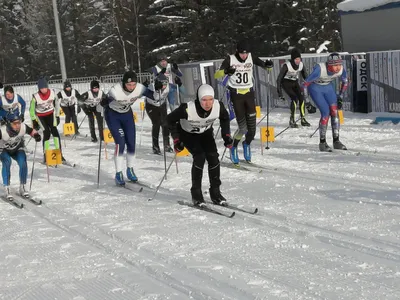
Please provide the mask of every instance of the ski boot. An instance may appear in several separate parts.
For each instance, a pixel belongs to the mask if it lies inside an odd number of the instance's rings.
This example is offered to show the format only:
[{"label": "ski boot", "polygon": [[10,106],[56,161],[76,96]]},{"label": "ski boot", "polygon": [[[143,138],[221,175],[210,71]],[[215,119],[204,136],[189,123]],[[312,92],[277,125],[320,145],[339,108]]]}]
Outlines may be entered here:
[{"label": "ski boot", "polygon": [[24,184],[20,184],[19,190],[19,194],[23,197],[25,198],[29,198],[29,196],[30,196],[28,191],[26,189]]},{"label": "ski boot", "polygon": [[332,152],[332,150],[326,142],[320,142],[319,146],[319,150],[322,152]]},{"label": "ski boot", "polygon": [[302,118],[301,119],[301,126],[308,127],[310,127],[311,126],[309,122],[308,123],[304,117]]},{"label": "ski boot", "polygon": [[231,162],[232,160],[233,164],[237,165],[239,164],[239,160],[237,150],[237,146],[233,146],[230,150]]},{"label": "ski boot", "polygon": [[5,186],[5,196],[7,201],[13,201],[13,198],[14,200],[12,193],[11,195],[11,191],[10,186]]},{"label": "ski boot", "polygon": [[155,146],[152,147],[153,153],[154,154],[161,155],[161,152],[159,147]]},{"label": "ski boot", "polygon": [[96,143],[98,140],[96,136],[95,136],[91,138],[91,142]]},{"label": "ski boot", "polygon": [[194,206],[201,206],[205,204],[204,198],[202,193],[201,189],[193,189],[193,188],[191,189],[192,201]]},{"label": "ski boot", "polygon": [[126,173],[127,171],[127,177],[130,181],[135,182],[139,181],[138,180],[137,176],[136,176],[132,167],[128,167]]},{"label": "ski boot", "polygon": [[298,126],[295,121],[293,116],[290,117],[289,126],[291,128],[298,128]]},{"label": "ski boot", "polygon": [[333,147],[334,149],[343,150],[347,150],[346,146],[343,144],[338,140],[337,140],[333,142]]},{"label": "ski boot", "polygon": [[214,204],[223,206],[227,204],[227,202],[226,198],[222,196],[220,191],[219,187],[217,188],[211,188],[209,189],[210,197],[212,201]]},{"label": "ski boot", "polygon": [[125,186],[125,183],[122,172],[120,171],[121,172],[117,172],[115,176],[115,181],[117,186]]},{"label": "ski boot", "polygon": [[242,143],[244,152],[244,157],[247,162],[251,162],[251,150],[250,145],[245,142]]},{"label": "ski boot", "polygon": [[175,152],[174,151],[173,149],[169,144],[167,147],[166,145],[165,151],[171,153]]}]

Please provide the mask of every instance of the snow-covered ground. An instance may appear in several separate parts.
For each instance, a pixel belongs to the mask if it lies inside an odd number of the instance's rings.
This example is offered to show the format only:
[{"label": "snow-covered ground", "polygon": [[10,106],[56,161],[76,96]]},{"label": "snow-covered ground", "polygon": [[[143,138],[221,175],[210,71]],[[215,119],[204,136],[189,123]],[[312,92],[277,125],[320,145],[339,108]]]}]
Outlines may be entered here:
[{"label": "snow-covered ground", "polygon": [[[65,166],[50,169],[50,183],[47,183],[46,167],[40,163],[41,144],[37,148],[33,190],[46,204],[37,207],[27,202],[22,210],[0,201],[0,299],[72,299],[76,300],[123,299],[336,299],[400,299],[400,170],[399,126],[388,124],[370,125],[372,118],[366,115],[346,113],[340,137],[350,150],[323,154],[318,151],[318,134],[309,139],[318,124],[318,114],[308,116],[312,127],[286,130],[261,156],[259,134],[253,145],[253,161],[262,167],[244,166],[250,170],[236,170],[228,167],[226,157],[222,169],[223,193],[231,202],[260,208],[257,216],[238,212],[232,220],[177,204],[178,200],[189,200],[191,158],[179,158],[179,175],[173,165],[155,201],[146,201],[155,191],[146,189],[140,194],[114,186],[113,145],[108,145],[108,160],[102,150],[100,189],[96,185],[99,145],[90,142],[87,120],[82,125],[82,135],[72,142],[67,139],[64,154],[67,159],[78,164],[76,168]],[[150,121],[145,116],[142,145],[138,147],[135,170],[141,182],[156,186],[164,174],[163,157],[151,154]],[[270,120],[277,134],[288,125],[288,110],[273,110]],[[18,169],[13,162],[12,186],[18,187]],[[206,167],[203,180],[204,192],[208,189]],[[29,167],[31,172],[33,154],[29,154]],[[34,142],[29,142],[28,151],[34,150]],[[223,151],[222,141],[218,139],[219,150]],[[138,123],[138,142],[141,127]],[[168,154],[168,163],[174,154]]]}]

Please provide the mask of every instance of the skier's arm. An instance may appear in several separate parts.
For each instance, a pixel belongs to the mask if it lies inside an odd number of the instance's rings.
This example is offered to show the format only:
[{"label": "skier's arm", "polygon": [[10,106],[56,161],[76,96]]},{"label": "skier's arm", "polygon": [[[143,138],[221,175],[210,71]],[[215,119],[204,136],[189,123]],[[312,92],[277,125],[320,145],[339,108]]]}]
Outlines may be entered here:
[{"label": "skier's arm", "polygon": [[30,117],[32,121],[36,120],[37,119],[36,114],[36,101],[35,97],[33,97],[30,104]]},{"label": "skier's arm", "polygon": [[217,79],[219,79],[225,76],[226,75],[225,70],[228,70],[226,69],[230,68],[230,56],[228,56],[222,63],[218,71],[214,74],[214,78]]},{"label": "skier's arm", "polygon": [[26,103],[24,99],[19,95],[18,96],[18,102],[21,106],[21,113],[20,111],[21,116],[24,116],[25,111],[26,107]]},{"label": "skier's arm", "polygon": [[272,60],[267,59],[265,62],[263,61],[258,57],[254,55],[252,55],[253,64],[266,69],[269,69],[273,67],[273,64]]},{"label": "skier's arm", "polygon": [[168,113],[167,120],[167,124],[171,133],[171,135],[174,140],[179,138],[178,125],[177,127],[178,123],[181,119],[186,119],[188,118],[187,109],[187,103],[183,103],[176,109],[169,114]]},{"label": "skier's arm", "polygon": [[75,96],[77,100],[78,102],[81,96],[79,92],[75,89]]},{"label": "skier's arm", "polygon": [[282,94],[282,87],[281,87],[283,79],[285,76],[288,70],[287,66],[288,65],[284,64],[281,69],[279,74],[277,78],[277,88],[278,96],[280,97],[284,96]]},{"label": "skier's arm", "polygon": [[3,108],[2,102],[0,100],[0,119],[4,119],[4,121],[7,114],[7,110],[6,112]]},{"label": "skier's arm", "polygon": [[321,73],[321,69],[319,65],[317,65],[319,64],[315,65],[313,70],[311,74],[306,78],[302,85],[305,91],[306,91],[307,87],[312,83],[319,78],[320,78]]},{"label": "skier's arm", "polygon": [[55,116],[58,117],[60,116],[60,102],[61,102],[59,98],[57,97],[56,96],[53,100],[54,112]]},{"label": "skier's arm", "polygon": [[229,114],[226,109],[224,105],[221,101],[219,101],[220,107],[220,113],[219,117],[221,129],[221,137],[223,138],[230,134],[230,121]]},{"label": "skier's arm", "polygon": [[341,77],[341,84],[339,96],[340,97],[342,98],[343,97],[343,93],[347,90],[348,86],[348,81],[346,69],[345,69],[343,65],[343,71]]},{"label": "skier's arm", "polygon": [[81,106],[85,104],[85,102],[88,98],[88,92],[86,92],[82,94],[77,97],[78,99],[78,105],[82,105]]},{"label": "skier's arm", "polygon": [[304,65],[303,64],[303,68],[301,72],[301,74],[304,81],[307,77],[307,73]]},{"label": "skier's arm", "polygon": [[172,66],[171,70],[176,76],[181,77],[183,76],[183,74],[176,63],[173,63]]}]

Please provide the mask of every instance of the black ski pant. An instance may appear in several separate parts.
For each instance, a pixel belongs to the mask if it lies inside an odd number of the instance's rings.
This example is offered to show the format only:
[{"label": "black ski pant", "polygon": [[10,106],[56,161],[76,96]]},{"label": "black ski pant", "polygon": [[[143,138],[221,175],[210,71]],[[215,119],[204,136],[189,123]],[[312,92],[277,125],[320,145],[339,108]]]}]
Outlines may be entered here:
[{"label": "black ski pant", "polygon": [[236,148],[244,134],[245,136],[245,143],[250,145],[250,144],[254,139],[256,132],[256,118],[255,97],[253,88],[246,94],[239,94],[236,89],[229,88],[230,94],[230,99],[232,103],[238,125],[238,129],[234,137],[234,145]]},{"label": "black ski pant", "polygon": [[49,140],[52,134],[53,138],[58,138],[60,152],[62,152],[61,149],[61,141],[59,133],[57,127],[57,122],[53,112],[52,114],[44,116],[38,116],[38,122],[40,126],[43,130],[43,136],[42,140],[43,144],[43,153],[45,150],[45,142]]},{"label": "black ski pant", "polygon": [[194,133],[189,133],[180,128],[180,140],[192,155],[193,157],[193,162],[191,171],[192,183],[191,191],[197,190],[201,190],[203,173],[203,168],[206,160],[207,160],[210,186],[211,189],[219,189],[221,184],[220,177],[220,163],[218,157],[219,156],[214,138],[212,129],[207,130],[203,133],[198,134]]},{"label": "black ski pant", "polygon": [[304,118],[305,112],[305,106],[304,97],[301,91],[300,85],[299,84],[297,80],[290,80],[284,79],[282,83],[282,87],[285,92],[287,93],[291,100],[290,110],[291,112],[291,119],[295,120],[295,116],[297,105],[299,106],[300,114],[301,118]]},{"label": "black ski pant", "polygon": [[75,105],[71,105],[73,106],[61,106],[62,109],[65,115],[65,123],[70,123],[72,119],[72,121],[74,124],[75,129],[75,133],[78,133],[79,130],[77,121],[77,117],[75,109]]},{"label": "black ski pant", "polygon": [[159,138],[160,126],[162,129],[163,141],[165,147],[170,146],[169,133],[170,133],[166,122],[167,116],[167,106],[166,102],[159,106],[155,106],[146,102],[145,108],[148,115],[151,120],[152,124],[152,142],[153,148],[159,148]]},{"label": "black ski pant", "polygon": [[85,105],[81,108],[87,116],[88,117],[89,127],[92,140],[93,139],[97,139],[96,135],[94,118],[96,117],[100,139],[103,141],[104,139],[103,135],[104,125],[103,127],[104,121],[101,112],[97,111],[97,110],[96,106],[93,107]]}]

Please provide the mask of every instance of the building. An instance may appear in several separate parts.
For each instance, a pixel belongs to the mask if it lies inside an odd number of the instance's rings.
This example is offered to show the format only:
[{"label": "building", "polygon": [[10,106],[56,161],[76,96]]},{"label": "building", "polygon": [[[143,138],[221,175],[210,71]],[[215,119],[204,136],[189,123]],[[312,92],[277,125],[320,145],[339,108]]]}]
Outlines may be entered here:
[{"label": "building", "polygon": [[398,36],[398,28],[400,28],[400,0],[349,0],[341,2],[337,5],[341,18],[341,30],[343,47],[343,51],[352,52],[383,51],[400,49],[400,40]]}]

